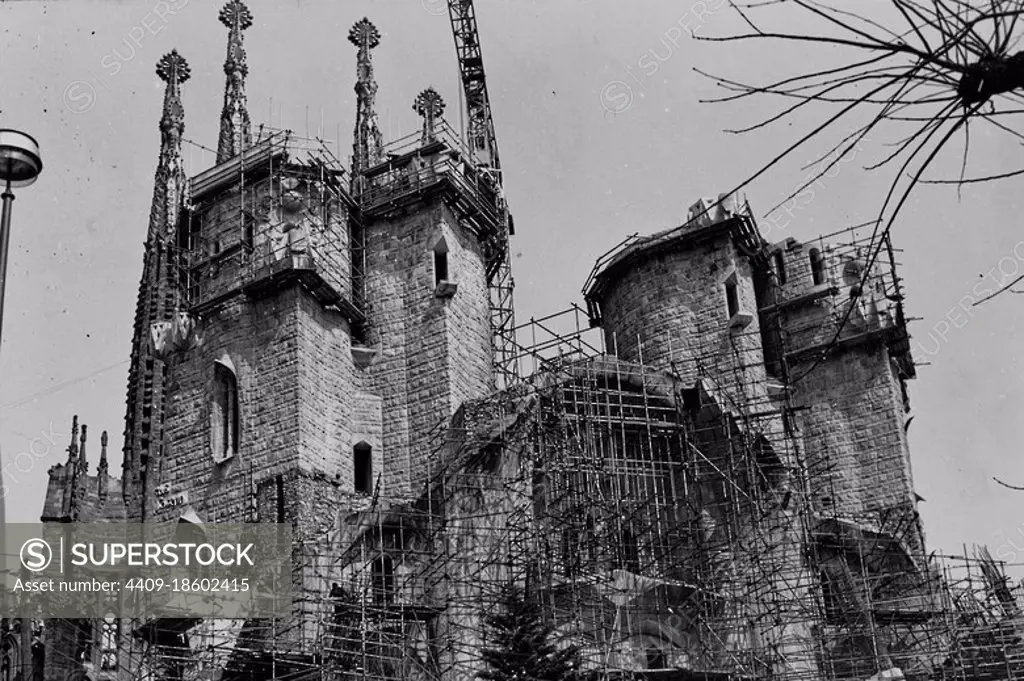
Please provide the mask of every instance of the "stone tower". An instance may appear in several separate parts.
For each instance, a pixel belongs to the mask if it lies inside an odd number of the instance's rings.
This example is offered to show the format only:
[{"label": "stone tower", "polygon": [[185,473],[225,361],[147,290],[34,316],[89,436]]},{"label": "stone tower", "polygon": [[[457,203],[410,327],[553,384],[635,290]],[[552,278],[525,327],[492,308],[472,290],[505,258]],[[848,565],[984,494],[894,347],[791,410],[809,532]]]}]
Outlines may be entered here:
[{"label": "stone tower", "polygon": [[322,143],[275,130],[253,139],[245,103],[246,65],[241,33],[253,23],[245,4],[230,0],[219,15],[228,30],[227,74],[217,164],[186,181],[181,173],[179,142],[183,127],[178,88],[188,70],[179,65],[161,66],[169,85],[163,124],[164,142],[136,325],[127,422],[125,488],[135,517],[165,521],[190,513],[205,521],[295,522],[304,532],[327,532],[341,510],[400,500],[418,492],[430,467],[435,430],[467,400],[486,395],[494,386],[485,251],[496,236],[505,205],[492,182],[480,175],[441,117],[445,103],[432,88],[421,92],[413,107],[424,119],[422,132],[384,147],[377,123],[371,51],[379,44],[379,32],[367,18],[355,23],[348,37],[357,49],[357,104],[351,173],[344,170]]},{"label": "stone tower", "polygon": [[770,245],[757,231],[748,209],[723,196],[717,201],[703,200],[690,208],[690,219],[680,227],[634,241],[599,266],[586,290],[592,316],[604,329],[607,347],[621,358],[675,371],[686,383],[702,376],[737,404],[753,404],[763,413],[776,412],[785,417],[778,425],[797,434],[806,452],[812,506],[818,514],[848,518],[892,532],[917,549],[921,545],[904,423],[909,406],[905,382],[914,376],[898,280],[871,257],[872,250],[886,244],[802,244],[793,239]]}]

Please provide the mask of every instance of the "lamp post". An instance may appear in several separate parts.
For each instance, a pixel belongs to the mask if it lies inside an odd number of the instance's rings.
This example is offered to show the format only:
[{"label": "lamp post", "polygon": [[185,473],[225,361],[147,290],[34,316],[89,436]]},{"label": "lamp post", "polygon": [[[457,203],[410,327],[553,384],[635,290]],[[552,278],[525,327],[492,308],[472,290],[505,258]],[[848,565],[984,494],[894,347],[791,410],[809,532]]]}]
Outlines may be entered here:
[{"label": "lamp post", "polygon": [[2,196],[2,217],[0,217],[0,339],[2,339],[4,300],[10,233],[10,218],[14,197],[11,188],[29,186],[35,181],[42,169],[42,162],[38,144],[35,139],[24,133],[10,129],[0,129],[0,183],[6,184]]},{"label": "lamp post", "polygon": [[[2,213],[0,217],[0,340],[2,340],[3,315],[10,231],[10,217],[14,195],[11,188],[28,186],[34,182],[42,170],[42,163],[38,142],[27,134],[11,129],[0,129],[0,182],[5,186],[0,198],[2,202]],[[20,657],[22,679],[32,679],[32,643],[31,618],[21,619],[20,644],[21,650]],[[0,550],[6,553],[3,528],[5,521],[5,499],[0,494]],[[5,569],[3,589],[6,593],[7,577]],[[0,491],[5,489],[0,478]]]}]

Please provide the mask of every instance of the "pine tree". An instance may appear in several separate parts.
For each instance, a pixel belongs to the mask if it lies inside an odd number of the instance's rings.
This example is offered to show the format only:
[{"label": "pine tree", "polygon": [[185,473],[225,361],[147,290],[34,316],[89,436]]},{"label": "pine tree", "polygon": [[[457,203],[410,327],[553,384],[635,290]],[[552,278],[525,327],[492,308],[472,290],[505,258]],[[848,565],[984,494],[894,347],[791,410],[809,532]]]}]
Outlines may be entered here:
[{"label": "pine tree", "polygon": [[539,606],[514,586],[504,588],[497,612],[486,614],[484,620],[493,647],[482,650],[482,658],[487,668],[477,675],[483,681],[578,681],[584,677],[580,670],[581,662],[578,648],[573,646],[560,650],[550,641],[554,627],[545,623]]}]

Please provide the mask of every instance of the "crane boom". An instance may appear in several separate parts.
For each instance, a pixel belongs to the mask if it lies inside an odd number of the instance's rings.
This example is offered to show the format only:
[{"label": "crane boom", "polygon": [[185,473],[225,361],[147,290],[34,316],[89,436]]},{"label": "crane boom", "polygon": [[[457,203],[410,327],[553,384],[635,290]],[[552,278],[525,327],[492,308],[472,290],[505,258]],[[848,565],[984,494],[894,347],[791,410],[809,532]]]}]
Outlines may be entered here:
[{"label": "crane boom", "polygon": [[513,297],[514,282],[511,271],[509,252],[509,237],[515,230],[501,190],[503,179],[487,88],[473,0],[448,0],[449,14],[452,26],[465,100],[466,120],[465,140],[479,168],[492,178],[497,190],[501,221],[497,232],[484,245],[488,257],[487,278],[489,293],[495,385],[500,389],[509,387],[519,376]]},{"label": "crane boom", "polygon": [[[480,165],[489,166],[496,171],[500,171],[500,163],[487,89],[473,0],[449,0],[448,5],[464,93],[467,118],[466,137]],[[497,172],[497,181],[501,181],[500,172]]]}]

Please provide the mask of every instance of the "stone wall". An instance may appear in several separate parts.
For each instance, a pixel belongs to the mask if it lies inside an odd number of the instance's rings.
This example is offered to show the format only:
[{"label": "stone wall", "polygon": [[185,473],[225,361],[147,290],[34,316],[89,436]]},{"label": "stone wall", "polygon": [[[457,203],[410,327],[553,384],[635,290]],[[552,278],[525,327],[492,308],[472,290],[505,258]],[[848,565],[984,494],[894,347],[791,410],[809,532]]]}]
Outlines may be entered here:
[{"label": "stone wall", "polygon": [[[148,519],[174,519],[184,510],[174,505],[161,509],[155,491],[162,488],[161,497],[172,498],[182,491],[188,495],[181,505],[192,507],[205,522],[243,521],[251,516],[251,485],[299,465],[301,448],[300,355],[315,349],[302,346],[300,329],[304,315],[303,292],[293,287],[275,297],[252,302],[240,295],[208,314],[199,328],[204,343],[170,368],[171,392],[166,428],[167,442],[161,465],[148,483]],[[234,368],[238,386],[239,421],[238,450],[234,457],[220,465],[213,460],[210,417],[215,361],[227,359]]]},{"label": "stone wall", "polygon": [[[877,517],[879,513],[896,508],[912,508],[916,505],[906,432],[903,426],[905,417],[900,380],[895,374],[888,352],[880,342],[833,353],[829,360],[821,363],[797,384],[797,400],[804,409],[800,417],[810,476],[812,502],[817,511],[853,518]],[[797,376],[811,368],[808,363],[793,368]]]},{"label": "stone wall", "polygon": [[[681,236],[670,246],[644,253],[642,257],[616,271],[602,302],[602,314],[607,346],[621,359],[642,363],[648,367],[671,368],[680,373],[684,384],[691,384],[700,376],[709,377],[739,405],[764,400],[766,377],[751,263],[737,249],[728,232],[722,232],[712,240],[693,243],[689,234]],[[743,327],[731,327],[726,294],[726,280],[735,280],[740,312],[750,313],[753,318]]]},{"label": "stone wall", "polygon": [[[366,227],[366,296],[368,303],[368,342],[379,354],[369,368],[370,391],[382,397],[383,471],[382,494],[406,496],[418,492],[425,480],[433,431],[450,417],[462,401],[487,394],[493,381],[487,291],[480,248],[474,236],[458,226],[458,221],[448,208],[436,201],[405,216],[380,221]],[[437,296],[434,274],[434,247],[442,237],[448,250],[449,279],[458,286],[452,297]]]}]

